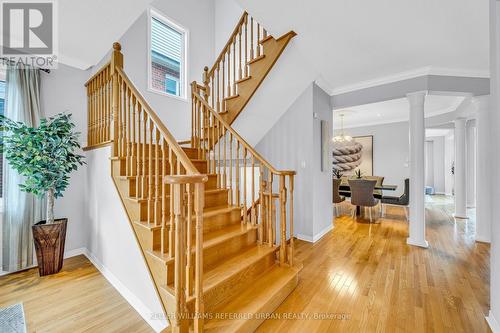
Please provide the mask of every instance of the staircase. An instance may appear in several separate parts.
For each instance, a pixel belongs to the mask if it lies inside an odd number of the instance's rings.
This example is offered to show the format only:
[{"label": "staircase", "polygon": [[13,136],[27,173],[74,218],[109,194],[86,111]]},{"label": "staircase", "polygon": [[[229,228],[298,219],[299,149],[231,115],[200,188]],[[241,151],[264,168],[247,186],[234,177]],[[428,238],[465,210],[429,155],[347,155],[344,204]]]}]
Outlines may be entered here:
[{"label": "staircase", "polygon": [[255,25],[255,37],[259,42],[253,58],[248,48],[249,58],[237,79],[233,76],[231,94],[214,96],[218,88],[210,83],[224,70],[205,71],[204,84],[192,83],[192,134],[189,146],[181,147],[124,72],[120,44],[114,43],[110,61],[86,82],[88,98],[88,150],[109,144],[113,146],[112,163],[112,177],[145,260],[172,332],[253,332],[263,321],[266,314],[275,310],[297,285],[301,265],[294,262],[293,225],[293,203],[294,171],[277,170],[253,149],[229,124],[239,113],[272,66],[294,33],[288,34],[276,40],[270,36],[245,13],[232,36],[241,37],[243,31]]},{"label": "staircase", "polygon": [[209,96],[206,100],[211,107],[220,114],[228,124],[232,124],[256,91],[280,56],[290,41],[297,34],[291,31],[276,39],[272,36],[251,16],[244,12],[220,54],[211,68],[205,67],[203,77],[204,93]]}]

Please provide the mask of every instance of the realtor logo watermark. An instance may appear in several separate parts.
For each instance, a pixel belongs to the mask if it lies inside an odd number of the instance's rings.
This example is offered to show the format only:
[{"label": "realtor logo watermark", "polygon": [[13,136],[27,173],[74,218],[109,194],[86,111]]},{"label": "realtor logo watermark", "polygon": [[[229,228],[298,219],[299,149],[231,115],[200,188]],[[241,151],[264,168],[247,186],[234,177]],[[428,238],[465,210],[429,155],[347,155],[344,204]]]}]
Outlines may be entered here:
[{"label": "realtor logo watermark", "polygon": [[2,34],[1,50],[2,62],[12,62],[44,68],[56,68],[57,64],[57,21],[56,0],[50,0],[28,1],[1,0],[1,24]]}]

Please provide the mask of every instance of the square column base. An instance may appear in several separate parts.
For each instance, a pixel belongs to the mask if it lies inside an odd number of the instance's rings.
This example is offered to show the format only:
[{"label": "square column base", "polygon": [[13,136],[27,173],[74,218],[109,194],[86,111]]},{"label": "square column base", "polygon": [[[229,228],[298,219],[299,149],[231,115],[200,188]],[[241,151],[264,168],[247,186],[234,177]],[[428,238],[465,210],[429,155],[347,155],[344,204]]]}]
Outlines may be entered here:
[{"label": "square column base", "polygon": [[407,238],[407,244],[409,245],[416,246],[424,248],[428,248],[429,246],[428,242],[425,240],[416,240],[409,238]]}]

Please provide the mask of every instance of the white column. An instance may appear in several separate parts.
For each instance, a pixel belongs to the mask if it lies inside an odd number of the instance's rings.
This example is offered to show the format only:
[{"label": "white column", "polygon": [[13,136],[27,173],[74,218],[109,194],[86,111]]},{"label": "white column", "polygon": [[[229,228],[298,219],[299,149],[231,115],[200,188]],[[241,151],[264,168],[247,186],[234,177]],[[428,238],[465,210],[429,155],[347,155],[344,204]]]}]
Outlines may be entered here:
[{"label": "white column", "polygon": [[476,180],[477,184],[476,215],[476,235],[475,240],[482,242],[491,242],[491,215],[492,177],[491,170],[492,156],[491,152],[492,142],[492,137],[490,133],[490,119],[489,114],[490,110],[490,106],[487,100],[483,98],[482,103],[478,103],[477,120],[477,167]]},{"label": "white column", "polygon": [[410,111],[409,118],[409,132],[410,136],[409,140],[410,148],[410,215],[408,244],[428,248],[428,243],[425,239],[425,195],[424,191],[425,183],[425,156],[424,152],[425,136],[424,105],[427,92],[421,91],[407,94],[407,98],[409,102]]},{"label": "white column", "polygon": [[467,121],[466,130],[466,184],[467,187],[466,192],[467,208],[474,208],[476,205],[476,147],[477,140],[476,129],[476,122],[473,118],[472,120]]},{"label": "white column", "polygon": [[455,149],[455,162],[454,175],[455,193],[454,197],[455,201],[455,210],[454,217],[458,218],[467,219],[466,200],[466,118],[457,118],[455,121],[455,133],[454,137]]}]

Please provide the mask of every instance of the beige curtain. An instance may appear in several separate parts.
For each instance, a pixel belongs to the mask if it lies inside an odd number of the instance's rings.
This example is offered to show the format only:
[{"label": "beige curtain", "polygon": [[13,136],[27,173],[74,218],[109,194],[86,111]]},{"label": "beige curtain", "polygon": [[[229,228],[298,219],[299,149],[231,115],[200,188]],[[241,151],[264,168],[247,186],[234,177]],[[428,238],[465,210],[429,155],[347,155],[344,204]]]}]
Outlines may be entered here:
[{"label": "beige curtain", "polygon": [[[2,271],[11,272],[33,266],[33,255],[34,247],[31,228],[33,224],[43,219],[44,208],[42,201],[31,194],[20,191],[19,185],[23,180],[21,176],[8,165],[8,161],[3,158],[3,194],[4,202],[2,216]],[[40,107],[40,74],[38,69],[28,68],[21,65],[7,67],[5,102],[5,116],[13,120],[23,122],[30,126],[38,126],[42,115]]]}]

